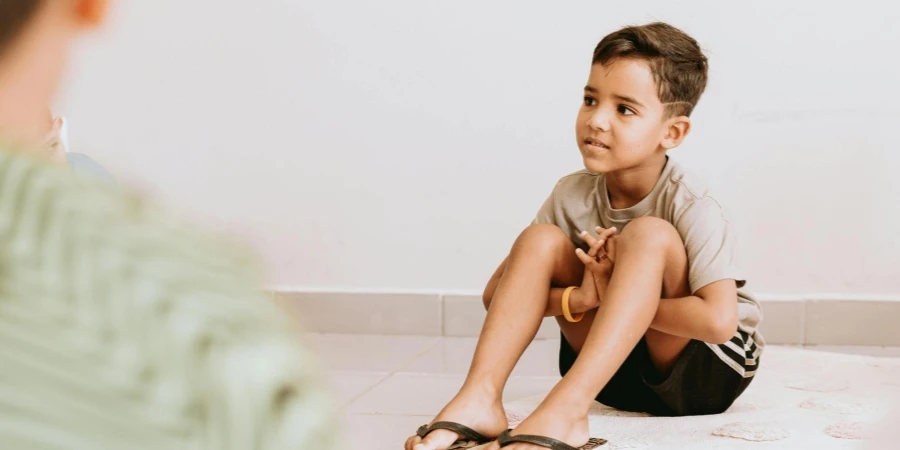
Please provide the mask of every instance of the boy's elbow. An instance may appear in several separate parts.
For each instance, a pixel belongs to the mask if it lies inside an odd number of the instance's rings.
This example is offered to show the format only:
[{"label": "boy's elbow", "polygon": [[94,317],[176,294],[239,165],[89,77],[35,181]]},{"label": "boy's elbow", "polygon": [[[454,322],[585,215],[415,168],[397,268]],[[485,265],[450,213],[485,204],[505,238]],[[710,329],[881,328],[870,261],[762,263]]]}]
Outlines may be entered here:
[{"label": "boy's elbow", "polygon": [[738,328],[738,319],[736,315],[724,315],[715,319],[714,318],[710,331],[709,342],[713,344],[723,344],[729,341],[735,334]]}]

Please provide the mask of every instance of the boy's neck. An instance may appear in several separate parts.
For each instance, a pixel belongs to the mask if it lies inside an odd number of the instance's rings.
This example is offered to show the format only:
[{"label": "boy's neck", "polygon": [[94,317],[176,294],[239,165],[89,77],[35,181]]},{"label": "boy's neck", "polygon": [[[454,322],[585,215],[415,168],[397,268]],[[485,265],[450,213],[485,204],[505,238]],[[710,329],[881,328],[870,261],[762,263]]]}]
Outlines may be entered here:
[{"label": "boy's neck", "polygon": [[610,204],[613,209],[626,209],[636,205],[651,193],[667,163],[668,157],[663,153],[661,156],[637,167],[606,173],[606,188]]}]

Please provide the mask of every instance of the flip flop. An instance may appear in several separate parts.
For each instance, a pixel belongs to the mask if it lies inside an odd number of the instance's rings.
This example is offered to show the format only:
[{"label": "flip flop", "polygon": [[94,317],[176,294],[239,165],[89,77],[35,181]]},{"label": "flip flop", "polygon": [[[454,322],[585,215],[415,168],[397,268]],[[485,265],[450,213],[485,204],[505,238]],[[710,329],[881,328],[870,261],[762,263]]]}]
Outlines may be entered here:
[{"label": "flip flop", "polygon": [[445,421],[440,421],[430,425],[423,425],[417,430],[416,434],[423,439],[431,432],[438,429],[442,429],[452,431],[460,435],[461,439],[457,440],[449,447],[445,450],[451,450],[470,449],[493,441],[495,439],[488,438],[466,426],[458,423]]},{"label": "flip flop", "polygon": [[505,431],[496,439],[501,448],[516,443],[528,443],[544,447],[553,450],[591,450],[607,443],[607,440],[598,438],[590,438],[586,444],[580,447],[576,448],[558,440],[547,437],[531,435],[521,435],[511,436],[509,431]]}]

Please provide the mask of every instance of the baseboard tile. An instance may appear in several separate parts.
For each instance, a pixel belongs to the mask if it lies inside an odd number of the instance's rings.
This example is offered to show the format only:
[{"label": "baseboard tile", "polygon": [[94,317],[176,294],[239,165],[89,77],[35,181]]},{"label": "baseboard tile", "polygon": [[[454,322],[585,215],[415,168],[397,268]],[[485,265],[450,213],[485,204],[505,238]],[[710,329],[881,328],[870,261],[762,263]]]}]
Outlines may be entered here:
[{"label": "baseboard tile", "polygon": [[409,335],[440,336],[443,330],[442,301],[440,294],[412,294],[313,292],[275,292],[276,300],[298,317],[309,331],[325,333]]},{"label": "baseboard tile", "polygon": [[[422,292],[389,292],[291,291],[269,290],[276,299],[304,321],[310,331],[328,333],[411,335],[474,337],[480,333],[485,314],[480,295],[460,293],[446,294]],[[764,316],[760,329],[768,344],[797,345],[839,345],[900,346],[900,328],[895,325],[900,316],[900,298],[855,298],[845,295],[813,296],[783,295],[759,296]],[[546,318],[537,334],[537,339],[557,339],[560,335],[554,318]]]}]

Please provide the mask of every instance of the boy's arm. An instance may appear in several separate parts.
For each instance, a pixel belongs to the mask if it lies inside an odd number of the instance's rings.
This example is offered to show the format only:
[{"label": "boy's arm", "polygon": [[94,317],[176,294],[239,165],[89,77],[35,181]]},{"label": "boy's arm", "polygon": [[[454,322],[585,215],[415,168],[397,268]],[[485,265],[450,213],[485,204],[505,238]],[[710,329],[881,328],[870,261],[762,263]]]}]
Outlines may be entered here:
[{"label": "boy's arm", "polygon": [[[662,298],[650,328],[672,335],[694,339],[709,343],[722,344],[731,339],[738,327],[737,290],[734,280],[726,279],[711,283],[698,290],[695,295],[681,298]],[[573,313],[579,313],[598,308],[598,304],[584,298],[581,288],[572,291],[570,298],[570,306]],[[553,288],[550,292],[550,299],[544,316],[561,316],[561,298],[565,288]]]},{"label": "boy's arm", "polygon": [[736,257],[736,235],[723,207],[713,197],[705,197],[686,205],[680,213],[676,213],[673,223],[683,240],[688,261],[690,287],[702,286],[690,296],[683,298],[661,300],[651,328],[670,334],[697,339],[710,343],[725,343],[733,336],[738,326],[737,288],[743,284],[742,273],[735,265]]},{"label": "boy's arm", "polygon": [[698,290],[695,295],[682,298],[666,299],[661,299],[657,312],[651,324],[651,328],[668,334],[695,339],[714,344],[722,344],[731,339],[738,327],[737,288],[734,280],[726,279],[711,283]]}]

